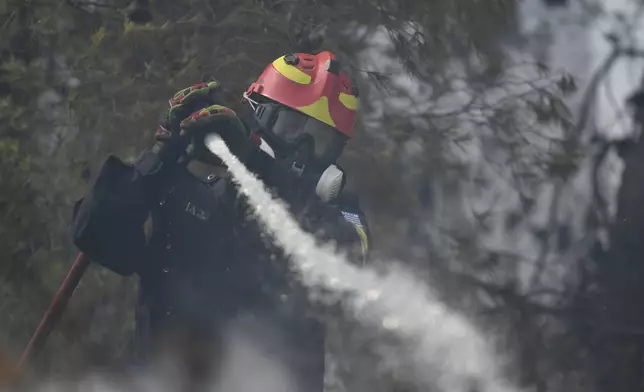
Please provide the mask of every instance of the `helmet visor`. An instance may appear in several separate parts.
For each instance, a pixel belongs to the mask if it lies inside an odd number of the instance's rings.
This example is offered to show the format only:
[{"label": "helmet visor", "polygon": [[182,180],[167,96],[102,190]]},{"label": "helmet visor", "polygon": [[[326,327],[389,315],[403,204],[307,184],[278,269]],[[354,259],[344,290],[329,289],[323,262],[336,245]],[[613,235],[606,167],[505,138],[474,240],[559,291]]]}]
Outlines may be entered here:
[{"label": "helmet visor", "polygon": [[283,143],[287,145],[292,145],[303,139],[307,135],[311,136],[314,146],[314,152],[317,158],[322,158],[327,156],[338,148],[338,144],[343,145],[344,141],[341,134],[334,128],[324,123],[295,110],[285,108],[277,112],[272,126],[270,132]]}]

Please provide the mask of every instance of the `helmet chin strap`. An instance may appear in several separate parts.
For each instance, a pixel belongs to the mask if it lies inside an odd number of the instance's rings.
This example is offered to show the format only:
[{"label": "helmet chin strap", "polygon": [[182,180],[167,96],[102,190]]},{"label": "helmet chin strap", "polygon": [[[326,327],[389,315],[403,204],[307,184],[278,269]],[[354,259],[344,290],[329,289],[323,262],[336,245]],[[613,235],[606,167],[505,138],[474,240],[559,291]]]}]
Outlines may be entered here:
[{"label": "helmet chin strap", "polygon": [[[318,197],[325,203],[332,201],[340,194],[345,182],[344,173],[342,169],[334,164],[331,164],[322,171],[318,179],[315,190]],[[293,163],[291,170],[299,176],[303,173],[306,168],[306,162],[309,162],[314,154],[312,143],[301,143],[295,150],[291,156]],[[275,159],[275,152],[263,137],[259,148]]]},{"label": "helmet chin strap", "polygon": [[291,169],[294,172],[300,177],[308,166],[311,172],[311,166],[314,166],[314,142],[310,135],[304,135],[303,139],[300,139],[294,149],[288,154],[287,159],[292,159],[293,163]]}]

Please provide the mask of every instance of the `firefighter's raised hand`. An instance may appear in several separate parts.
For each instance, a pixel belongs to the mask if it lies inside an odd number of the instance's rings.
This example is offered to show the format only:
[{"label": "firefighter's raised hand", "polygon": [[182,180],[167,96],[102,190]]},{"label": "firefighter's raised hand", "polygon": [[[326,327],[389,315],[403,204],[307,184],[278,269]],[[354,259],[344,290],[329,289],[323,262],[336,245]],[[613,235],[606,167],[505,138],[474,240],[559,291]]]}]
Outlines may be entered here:
[{"label": "firefighter's raised hand", "polygon": [[249,155],[258,148],[258,144],[252,140],[250,132],[245,126],[232,109],[221,105],[213,105],[197,111],[193,113],[180,123],[181,135],[189,135],[194,142],[195,152],[195,156],[199,159],[205,159],[217,164],[221,164],[219,158],[214,157],[210,151],[205,148],[204,141],[204,137],[210,133],[216,133],[224,140],[231,152],[243,162],[245,162]]},{"label": "firefighter's raised hand", "polygon": [[157,143],[154,148],[164,156],[164,160],[177,158],[181,153],[186,148],[190,141],[186,134],[181,135],[181,122],[194,112],[212,105],[223,101],[222,94],[218,82],[214,81],[197,84],[179,91],[168,101],[169,107],[164,119],[157,129],[155,136]]},{"label": "firefighter's raised hand", "polygon": [[169,108],[161,127],[165,129],[167,133],[157,132],[157,139],[165,140],[172,137],[178,137],[181,122],[193,113],[198,110],[220,102],[219,92],[220,88],[218,82],[213,81],[205,83],[201,83],[179,90],[168,102]]}]

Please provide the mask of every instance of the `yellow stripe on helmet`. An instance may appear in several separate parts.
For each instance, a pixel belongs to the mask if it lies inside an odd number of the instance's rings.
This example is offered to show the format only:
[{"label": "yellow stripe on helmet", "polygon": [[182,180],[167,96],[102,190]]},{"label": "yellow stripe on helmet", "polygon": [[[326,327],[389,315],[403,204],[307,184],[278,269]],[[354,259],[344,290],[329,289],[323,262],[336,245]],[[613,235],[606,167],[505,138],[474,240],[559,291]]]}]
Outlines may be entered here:
[{"label": "yellow stripe on helmet", "polygon": [[330,114],[327,96],[322,96],[319,100],[310,105],[302,107],[298,107],[297,109],[302,112],[310,116],[335,128],[336,126]]},{"label": "yellow stripe on helmet", "polygon": [[285,60],[285,55],[276,60],[272,63],[273,67],[282,75],[292,81],[299,84],[310,84],[312,79],[311,76],[302,71],[296,67],[291,65],[287,64]]},{"label": "yellow stripe on helmet", "polygon": [[342,104],[349,109],[354,111],[357,110],[357,100],[355,96],[348,94],[344,93],[340,93],[339,95],[339,99]]}]

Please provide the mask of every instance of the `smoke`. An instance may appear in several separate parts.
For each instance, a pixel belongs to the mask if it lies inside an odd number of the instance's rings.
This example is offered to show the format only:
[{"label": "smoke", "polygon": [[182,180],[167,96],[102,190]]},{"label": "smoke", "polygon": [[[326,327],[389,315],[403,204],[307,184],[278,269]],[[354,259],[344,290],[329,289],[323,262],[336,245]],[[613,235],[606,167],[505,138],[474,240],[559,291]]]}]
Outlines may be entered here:
[{"label": "smoke", "polygon": [[[252,206],[259,221],[274,240],[292,259],[292,267],[305,285],[311,289],[314,300],[330,304],[339,301],[350,316],[367,327],[374,327],[386,335],[394,334],[405,343],[405,352],[415,369],[414,376],[417,382],[436,387],[442,391],[481,391],[508,392],[516,390],[501,374],[499,360],[482,334],[462,316],[451,311],[437,299],[430,289],[411,274],[392,262],[387,273],[382,275],[370,268],[359,268],[348,262],[346,256],[335,248],[333,244],[316,244],[315,238],[302,230],[281,201],[273,199],[260,181],[251,174],[228,149],[223,141],[216,135],[211,135],[206,142],[208,148],[226,164],[235,181]],[[383,360],[390,360],[384,352]],[[392,366],[399,365],[395,360]]]},{"label": "smoke", "polygon": [[[274,350],[283,346],[274,327],[253,317],[243,317],[235,321],[234,325],[228,329],[226,340],[228,344],[225,354],[225,360],[220,370],[221,377],[216,380],[212,392],[240,391],[291,392],[298,392],[299,390],[296,378],[291,372],[287,363],[280,358],[285,352]],[[272,336],[268,331],[275,332]]]},{"label": "smoke", "polygon": [[[171,348],[152,360],[145,368],[134,367],[127,373],[100,372],[83,375],[79,378],[38,380],[20,389],[25,391],[50,392],[84,391],[91,392],[174,392],[178,391],[221,392],[237,391],[288,392],[298,392],[308,389],[291,370],[287,359],[288,355],[279,326],[267,317],[262,317],[255,314],[243,314],[227,324],[222,337],[223,344],[221,361],[214,361],[209,376],[198,381],[187,375],[182,365],[182,355]],[[221,347],[213,347],[216,351]],[[0,392],[6,391],[0,387]]]}]

